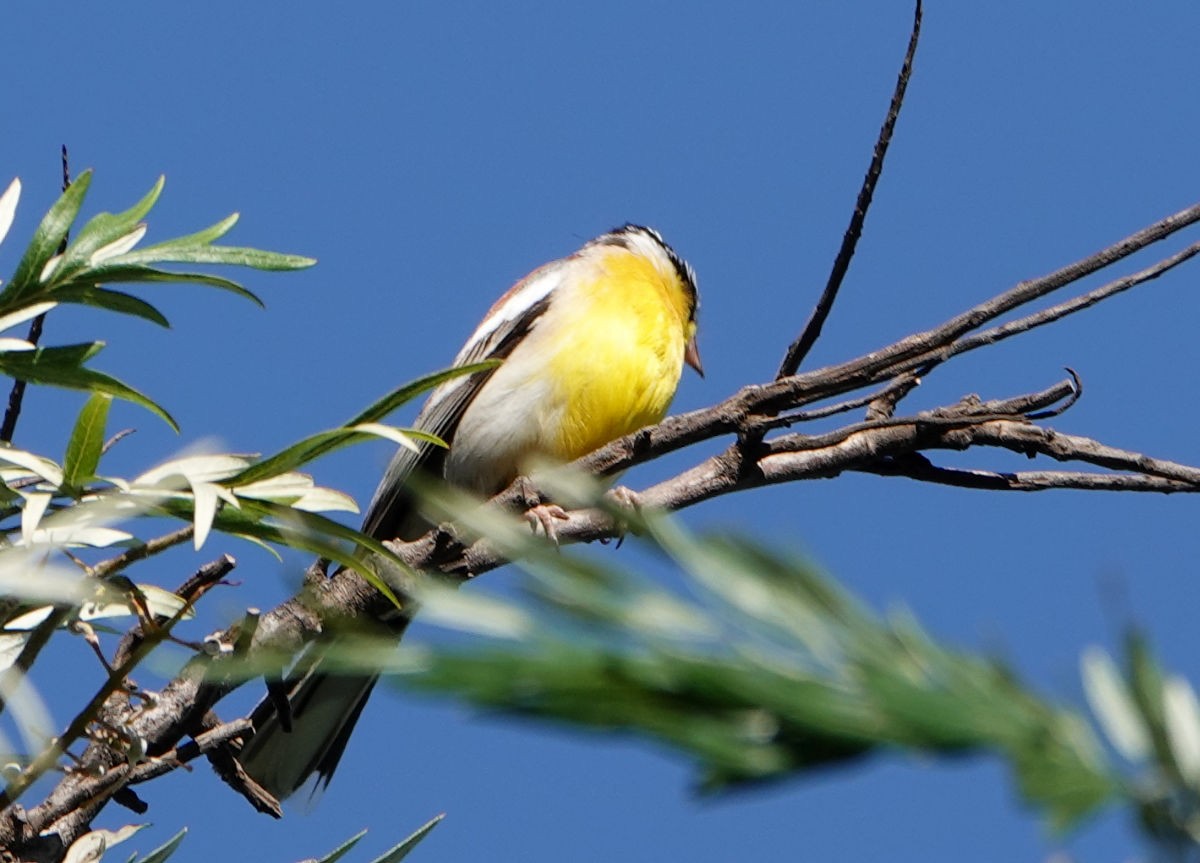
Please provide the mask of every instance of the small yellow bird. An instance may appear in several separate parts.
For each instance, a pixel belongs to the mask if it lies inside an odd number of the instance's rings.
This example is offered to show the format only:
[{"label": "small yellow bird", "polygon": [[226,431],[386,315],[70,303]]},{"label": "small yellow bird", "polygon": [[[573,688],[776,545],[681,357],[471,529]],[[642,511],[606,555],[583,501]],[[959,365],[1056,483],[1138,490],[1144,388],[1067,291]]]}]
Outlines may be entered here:
[{"label": "small yellow bird", "polygon": [[[695,338],[698,297],[693,269],[652,228],[627,224],[588,242],[572,255],[544,265],[521,280],[496,302],[455,359],[456,366],[492,359],[504,360],[495,370],[454,379],[433,391],[414,425],[445,440],[449,449],[424,445],[417,454],[402,448],[387,470],[364,519],[363,531],[379,539],[414,540],[430,528],[416,512],[406,482],[415,471],[445,478],[446,482],[489,498],[504,489],[535,460],[572,461],[617,438],[662,420],[676,391],[685,362],[703,375]],[[266,700],[254,712],[256,732],[240,756],[248,775],[281,801],[318,775],[318,788],[328,783],[377,676],[322,674],[319,654],[301,658],[290,695],[293,730],[286,733]]]}]

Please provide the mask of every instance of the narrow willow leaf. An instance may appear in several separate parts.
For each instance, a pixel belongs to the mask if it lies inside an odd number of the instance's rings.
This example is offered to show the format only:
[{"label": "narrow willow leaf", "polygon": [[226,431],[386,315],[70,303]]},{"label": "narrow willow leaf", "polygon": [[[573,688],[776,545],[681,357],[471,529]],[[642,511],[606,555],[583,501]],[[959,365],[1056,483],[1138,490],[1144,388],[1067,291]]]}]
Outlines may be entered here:
[{"label": "narrow willow leaf", "polygon": [[113,396],[105,393],[92,393],[78,416],[69,441],[63,463],[64,485],[70,488],[80,488],[94,477],[98,467],[104,443],[107,419]]},{"label": "narrow willow leaf", "polygon": [[1181,776],[1194,788],[1200,787],[1200,710],[1194,690],[1186,680],[1176,675],[1169,675],[1164,682],[1164,713],[1168,738],[1175,762]]},{"label": "narrow willow leaf", "polygon": [[264,480],[291,473],[297,468],[325,454],[357,441],[365,440],[368,436],[364,434],[343,429],[335,429],[312,435],[278,453],[247,468],[241,473],[228,479],[229,485],[238,487],[254,485]]},{"label": "narrow willow leaf", "polygon": [[21,513],[21,527],[22,541],[26,544],[32,543],[35,532],[42,518],[50,504],[53,496],[47,492],[21,493],[26,501]]},{"label": "narrow willow leaf", "polygon": [[419,828],[403,841],[370,863],[400,863],[446,816],[441,813]]},{"label": "narrow willow leaf", "polygon": [[0,317],[0,333],[47,312],[56,306],[58,302],[46,301],[33,304]]},{"label": "narrow willow leaf", "polygon": [[[496,360],[438,372],[405,384],[378,400],[341,427],[312,435],[257,463],[229,481],[229,485],[245,485],[286,473],[340,448],[363,440],[365,436],[378,434],[371,426],[394,410],[426,391],[449,380],[476,372],[492,370],[499,364]],[[435,436],[415,429],[401,429],[401,433],[413,440],[444,447],[445,443]],[[391,432],[384,437],[393,438]]]},{"label": "narrow willow leaf", "polygon": [[513,603],[506,602],[493,595],[484,596],[467,592],[427,585],[420,591],[421,617],[424,622],[484,637],[515,641],[535,636],[534,619],[526,610]]},{"label": "narrow willow leaf", "polygon": [[492,371],[503,362],[499,360],[489,360],[483,362],[456,367],[440,371],[418,378],[399,387],[375,402],[346,422],[345,428],[381,420],[395,410],[425,392],[445,382],[474,373]]},{"label": "narrow willow leaf", "polygon": [[1085,650],[1081,659],[1082,682],[1088,703],[1110,742],[1123,757],[1136,765],[1149,756],[1151,748],[1149,734],[1120,675],[1115,664],[1106,652],[1093,646]]},{"label": "narrow willow leaf", "polygon": [[93,863],[100,860],[106,850],[129,839],[133,835],[148,825],[125,825],[116,831],[112,831],[104,829],[92,831],[83,835],[72,843],[63,859],[63,863]]},{"label": "narrow willow leaf", "polygon": [[145,319],[164,327],[169,327],[169,322],[157,308],[141,299],[128,294],[92,285],[79,285],[74,284],[54,289],[53,295],[59,302],[82,305],[104,309]]},{"label": "narrow willow leaf", "polygon": [[42,523],[33,535],[29,544],[42,547],[79,547],[106,548],[118,544],[133,543],[134,537],[130,533],[112,528],[93,526],[76,523],[57,524],[47,520]]},{"label": "narrow willow leaf", "polygon": [[178,848],[187,834],[187,828],[183,828],[164,844],[153,850],[144,857],[139,858],[135,856],[129,863],[165,863]]},{"label": "narrow willow leaf", "polygon": [[246,485],[233,487],[232,491],[236,496],[278,502],[294,508],[312,512],[335,511],[358,512],[357,504],[349,495],[336,490],[317,486],[309,475],[292,472]]},{"label": "narrow willow leaf", "polygon": [[115,214],[103,212],[92,217],[78,232],[74,241],[65,253],[62,272],[67,275],[82,266],[86,266],[94,253],[130,233],[155,205],[163,189],[165,179],[161,174],[148,193],[128,210]]},{"label": "narrow willow leaf", "polygon": [[250,543],[269,553],[278,562],[283,563],[283,558],[279,551],[268,542],[259,537],[244,533],[238,533],[234,531],[228,531],[229,535]]},{"label": "narrow willow leaf", "polygon": [[341,448],[367,439],[375,435],[369,432],[343,428],[330,430],[312,435],[273,456],[248,467],[242,473],[230,478],[227,484],[240,487],[256,484],[264,480],[288,474],[321,456]]},{"label": "narrow willow leaf", "polygon": [[53,255],[45,264],[39,274],[37,281],[45,285],[50,282],[57,271],[58,267],[62,260],[62,255]]},{"label": "narrow willow leaf", "polygon": [[327,855],[313,862],[316,863],[334,863],[346,854],[366,835],[367,831],[364,829],[344,842]]},{"label": "narrow willow leaf", "polygon": [[1156,757],[1161,764],[1169,764],[1173,759],[1167,734],[1164,710],[1164,673],[1156,658],[1148,641],[1141,632],[1134,630],[1126,635],[1127,660],[1129,669],[1129,687],[1143,721],[1148,729]]},{"label": "narrow willow leaf", "polygon": [[29,362],[46,368],[53,367],[72,369],[79,367],[100,353],[105,346],[105,342],[99,341],[59,346],[41,346],[21,357]]},{"label": "narrow willow leaf", "polygon": [[[373,570],[361,550],[368,550],[400,571],[409,572],[403,562],[378,541],[333,521],[314,514],[297,511],[280,504],[246,499],[240,508],[226,507],[218,510],[213,524],[217,530],[264,547],[278,558],[277,553],[266,544],[270,543],[314,554],[353,570],[378,589],[391,601],[399,605],[395,595]],[[194,517],[192,502],[189,494],[186,498],[157,498],[152,507],[157,512],[190,523]]]},{"label": "narrow willow leaf", "polygon": [[[81,605],[78,616],[80,620],[88,621],[137,615],[137,601],[129,595],[130,591],[106,584],[99,598],[90,600]],[[141,593],[147,608],[152,615],[163,617],[178,617],[185,620],[195,618],[195,611],[187,608],[185,601],[178,595],[157,586],[146,584],[135,585]]]},{"label": "narrow willow leaf", "polygon": [[231,485],[232,491],[239,496],[278,501],[297,499],[315,487],[315,483],[310,475],[297,472],[290,472],[244,485]]},{"label": "narrow willow leaf", "polygon": [[360,432],[376,436],[390,441],[414,453],[420,453],[420,447],[414,442],[413,438],[400,429],[395,427],[380,423],[363,423],[351,427],[351,431]]},{"label": "narrow willow leaf", "polygon": [[215,275],[191,272],[178,272],[159,269],[143,265],[128,265],[110,260],[100,266],[82,271],[53,290],[56,298],[65,287],[90,287],[99,282],[110,284],[117,283],[162,283],[203,284],[229,291],[250,300],[260,307],[265,306],[259,297],[235,281]]},{"label": "narrow willow leaf", "polygon": [[93,175],[89,170],[84,172],[65,190],[40,223],[10,282],[0,294],[0,310],[5,309],[19,298],[38,289],[37,277],[48,262],[56,253],[81,207]]},{"label": "narrow willow leaf", "polygon": [[[402,572],[411,573],[410,569],[389,549],[376,539],[319,514],[293,509],[284,505],[260,500],[249,499],[243,501],[242,511],[236,514],[227,508],[217,514],[217,527],[223,531],[248,533],[267,539],[273,538],[262,533],[261,528],[267,528],[274,533],[276,540],[291,547],[314,552],[351,568],[398,607],[400,603],[392,590],[381,578],[362,554],[348,553],[337,545],[338,540],[371,553]],[[270,518],[275,524],[263,525],[262,518]]]},{"label": "narrow willow leaf", "polygon": [[189,485],[198,482],[225,482],[243,470],[249,462],[249,457],[236,454],[220,453],[222,454],[190,455],[170,460],[152,468],[133,480],[133,486],[164,486],[170,488],[179,488],[183,486],[178,482],[167,482],[167,480],[178,479]]},{"label": "narrow willow leaf", "polygon": [[167,240],[151,246],[143,247],[142,252],[148,252],[174,248],[190,248],[209,245],[226,234],[236,225],[241,215],[235,212],[217,222],[212,225],[190,234]]},{"label": "narrow willow leaf", "polygon": [[40,477],[55,486],[61,486],[63,482],[63,475],[62,468],[55,462],[33,453],[8,446],[0,445],[0,463],[6,462],[18,466],[34,476]]},{"label": "narrow willow leaf", "polygon": [[198,245],[187,244],[183,239],[139,249],[111,259],[109,263],[116,265],[147,265],[159,263],[198,263],[243,266],[266,271],[284,271],[306,268],[314,265],[317,261],[311,257],[280,253],[245,247]]},{"label": "narrow willow leaf", "polygon": [[0,198],[0,244],[5,239],[14,219],[21,192],[21,184],[19,178],[14,178]]},{"label": "narrow willow leaf", "polygon": [[354,499],[350,496],[337,490],[323,487],[314,487],[290,502],[290,506],[294,509],[310,512],[324,512],[339,511],[351,513],[358,513],[359,509]]},{"label": "narrow willow leaf", "polygon": [[[69,348],[39,348],[34,351],[0,353],[0,372],[14,378],[32,383],[95,392],[102,392],[142,406],[161,418],[175,431],[179,431],[178,425],[167,411],[144,394],[124,383],[103,373],[82,367],[82,362],[104,346],[98,342],[88,346],[77,346]],[[82,351],[77,348],[91,348]]]},{"label": "narrow willow leaf", "polygon": [[217,488],[213,483],[192,483],[192,489],[194,501],[194,548],[198,550],[203,546],[211,529],[216,515],[218,501]]},{"label": "narrow willow leaf", "polygon": [[[0,673],[4,672],[16,662],[31,637],[29,632],[11,633],[5,630],[0,630]],[[0,745],[4,745],[2,735],[0,735]]]},{"label": "narrow willow leaf", "polygon": [[17,631],[31,631],[46,621],[55,610],[53,606],[43,606],[23,613],[5,623],[3,629],[8,632]]},{"label": "narrow willow leaf", "polygon": [[140,224],[132,230],[93,252],[88,259],[88,265],[97,266],[102,264],[106,261],[126,253],[133,249],[146,233],[148,227],[144,224]]},{"label": "narrow willow leaf", "polygon": [[189,608],[185,611],[186,604],[184,599],[173,592],[151,584],[138,583],[137,587],[141,592],[151,613],[156,616],[169,617],[178,616],[182,619],[186,620],[195,618],[195,611]]}]

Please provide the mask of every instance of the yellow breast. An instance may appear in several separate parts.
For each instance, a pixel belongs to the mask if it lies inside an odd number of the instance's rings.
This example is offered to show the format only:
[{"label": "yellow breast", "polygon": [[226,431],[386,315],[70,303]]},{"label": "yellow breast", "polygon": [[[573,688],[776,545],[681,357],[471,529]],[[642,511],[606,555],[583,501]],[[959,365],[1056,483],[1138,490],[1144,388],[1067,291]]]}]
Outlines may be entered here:
[{"label": "yellow breast", "polygon": [[447,481],[488,497],[543,460],[571,461],[619,437],[663,419],[680,379],[687,339],[693,335],[689,300],[674,272],[622,247],[590,246],[565,261],[563,273],[551,271],[547,277],[558,279],[551,305],[480,391],[464,413],[451,444],[444,470]]},{"label": "yellow breast", "polygon": [[548,455],[564,460],[573,460],[610,441],[663,418],[676,391],[681,373],[688,326],[683,296],[673,274],[665,273],[644,257],[614,247],[597,257],[588,277],[575,280],[562,306],[570,310],[563,325],[573,338],[557,347],[547,360],[560,408],[555,428],[547,428]]}]

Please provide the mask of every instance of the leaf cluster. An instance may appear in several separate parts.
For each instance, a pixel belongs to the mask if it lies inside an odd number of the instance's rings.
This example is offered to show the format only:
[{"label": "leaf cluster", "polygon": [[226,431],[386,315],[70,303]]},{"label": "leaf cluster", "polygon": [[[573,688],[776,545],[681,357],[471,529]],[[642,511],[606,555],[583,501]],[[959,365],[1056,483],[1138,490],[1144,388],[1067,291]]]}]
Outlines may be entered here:
[{"label": "leaf cluster", "polygon": [[557,552],[503,525],[475,523],[522,563],[524,589],[518,600],[436,593],[423,597],[426,616],[481,637],[469,642],[422,646],[394,678],[408,689],[442,693],[497,712],[653,739],[694,761],[702,790],[716,792],[783,780],[865,757],[904,752],[952,757],[981,752],[999,756],[1010,766],[1022,796],[1057,831],[1068,829],[1104,805],[1123,803],[1139,811],[1159,842],[1191,847],[1200,835],[1200,709],[1187,682],[1161,672],[1144,641],[1133,636],[1124,675],[1097,647],[1085,652],[1083,680],[1095,723],[1080,709],[1032,691],[1002,660],[940,644],[902,609],[881,617],[804,560],[725,533],[693,535],[662,515],[622,513],[654,555],[666,555],[680,575],[682,587],[671,590],[594,557]]},{"label": "leaf cluster", "polygon": [[[158,201],[165,182],[161,176],[147,194],[129,209],[116,214],[104,212],[93,216],[69,239],[91,183],[92,171],[86,171],[71,183],[41,221],[13,274],[0,292],[0,332],[45,313],[60,304],[84,305],[138,317],[166,327],[169,323],[160,310],[146,300],[110,287],[114,284],[198,283],[231,291],[262,305],[257,296],[235,281],[215,274],[164,269],[159,264],[218,264],[266,270],[293,270],[314,265],[313,258],[216,244],[237,223],[236,213],[205,229],[189,235],[137,248],[147,229],[142,221]],[[175,421],[165,409],[138,390],[86,365],[105,345],[102,341],[46,347],[18,339],[0,339],[0,374],[28,382],[110,394],[145,406],[178,430]],[[22,187],[15,179],[0,199],[0,242],[10,227]]]},{"label": "leaf cluster", "polygon": [[[389,426],[384,420],[397,408],[452,377],[494,367],[490,363],[429,375],[395,389],[344,422],[265,456],[227,453],[190,454],[149,468],[130,478],[105,471],[105,456],[122,435],[109,436],[108,421],[113,397],[137,403],[177,427],[168,410],[135,388],[90,366],[103,341],[45,347],[31,338],[0,337],[0,374],[16,381],[88,392],[59,458],[0,442],[0,712],[7,710],[22,738],[19,745],[3,739],[6,813],[38,777],[57,767],[80,737],[97,747],[120,751],[128,766],[146,763],[146,744],[113,725],[112,699],[126,700],[137,691],[127,676],[159,644],[172,640],[203,653],[210,646],[181,641],[171,633],[176,623],[193,617],[193,604],[236,563],[227,555],[197,572],[176,592],[128,578],[132,566],[189,540],[200,550],[214,531],[249,541],[275,554],[278,546],[302,550],[355,570],[385,595],[393,596],[380,570],[404,564],[383,544],[327,516],[330,511],[358,511],[349,495],[317,484],[302,468],[321,456],[365,440],[383,438],[407,448],[445,445],[426,432]],[[166,327],[166,317],[149,301],[111,287],[116,284],[194,283],[230,291],[258,303],[256,295],[224,275],[162,268],[163,264],[212,264],[267,270],[294,270],[316,263],[309,258],[217,243],[237,222],[236,214],[193,234],[138,247],[146,232],[145,218],[163,191],[162,179],[135,205],[121,213],[100,213],[75,228],[92,177],[87,171],[71,184],[42,220],[10,279],[0,288],[0,331],[43,317],[62,304],[75,304],[135,316]],[[51,637],[64,631],[84,638],[95,652],[105,679],[60,735],[47,740],[52,721],[32,687],[20,685]],[[137,832],[133,825],[120,831],[91,830],[65,851],[67,859],[98,859],[105,849]],[[0,198],[0,241],[11,225],[21,188],[16,180]],[[377,861],[398,861],[436,824],[437,818]],[[124,635],[111,662],[96,634]],[[164,518],[182,524],[167,534],[145,537],[145,525],[159,526]],[[182,839],[182,833],[144,859],[165,860]],[[114,627],[119,617],[135,618],[131,629]],[[327,858],[340,857],[358,838]]]}]

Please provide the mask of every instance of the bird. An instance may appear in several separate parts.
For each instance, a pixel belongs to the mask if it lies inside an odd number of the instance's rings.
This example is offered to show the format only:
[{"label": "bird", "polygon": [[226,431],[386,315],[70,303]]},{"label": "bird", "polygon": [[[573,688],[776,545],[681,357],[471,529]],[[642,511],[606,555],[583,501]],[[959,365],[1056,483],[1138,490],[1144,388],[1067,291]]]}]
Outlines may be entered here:
[{"label": "bird", "polygon": [[[541,266],[519,281],[496,301],[453,361],[453,367],[500,359],[496,367],[449,380],[433,390],[413,425],[447,443],[446,448],[423,442],[414,451],[401,447],[389,465],[364,516],[361,531],[379,540],[415,540],[433,527],[418,513],[409,483],[415,476],[440,477],[448,484],[486,498],[499,493],[537,462],[570,462],[614,440],[664,419],[686,365],[704,375],[696,338],[699,300],[694,269],[651,227],[627,223],[589,241],[572,254]],[[247,775],[278,800],[284,800],[315,778],[314,794],[328,785],[378,675],[323,672],[319,645],[311,645],[290,674],[291,731],[285,730],[270,699],[265,699],[251,715],[256,731],[238,757]],[[549,534],[562,511],[552,505],[539,509],[536,520]]]}]

